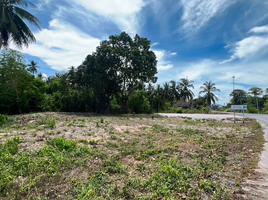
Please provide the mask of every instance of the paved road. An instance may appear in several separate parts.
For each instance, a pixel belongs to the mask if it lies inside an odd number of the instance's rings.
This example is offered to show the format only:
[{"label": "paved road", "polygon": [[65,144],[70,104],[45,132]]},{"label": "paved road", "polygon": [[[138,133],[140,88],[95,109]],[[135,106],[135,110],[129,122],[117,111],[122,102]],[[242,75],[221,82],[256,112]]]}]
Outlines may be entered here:
[{"label": "paved road", "polygon": [[[249,114],[245,113],[245,117],[253,118],[260,121],[266,125],[268,128],[268,115],[264,114]],[[243,115],[240,113],[236,113],[241,116]]]}]

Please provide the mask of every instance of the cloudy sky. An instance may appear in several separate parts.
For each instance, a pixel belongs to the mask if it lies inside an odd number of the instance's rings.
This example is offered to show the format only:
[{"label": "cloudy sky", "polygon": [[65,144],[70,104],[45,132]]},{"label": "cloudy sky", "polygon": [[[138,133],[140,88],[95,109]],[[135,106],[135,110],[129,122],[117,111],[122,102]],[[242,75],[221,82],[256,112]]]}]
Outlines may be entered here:
[{"label": "cloudy sky", "polygon": [[79,66],[86,56],[92,53],[102,40],[108,39],[108,37],[125,31],[132,36],[138,34],[152,41],[152,49],[158,57],[158,83],[162,85],[165,81],[176,80],[187,77],[194,82],[194,92],[198,97],[199,87],[206,81],[213,81],[221,91],[218,95],[220,105],[230,101],[229,95],[233,88],[233,80],[231,76],[235,76],[235,88],[247,90],[251,87],[255,86],[268,89],[268,1],[260,0],[71,0],[38,0],[33,1],[39,8],[28,10],[41,20],[41,31],[31,26],[38,42],[23,50],[28,60],[32,59],[38,62],[41,67],[39,71],[48,75],[53,75],[57,72],[61,72],[72,66]]}]

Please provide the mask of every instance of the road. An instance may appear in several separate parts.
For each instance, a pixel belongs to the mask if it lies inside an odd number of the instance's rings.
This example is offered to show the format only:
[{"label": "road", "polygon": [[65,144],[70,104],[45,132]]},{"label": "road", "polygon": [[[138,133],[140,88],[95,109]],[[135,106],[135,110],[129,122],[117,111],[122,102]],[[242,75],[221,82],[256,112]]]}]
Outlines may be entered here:
[{"label": "road", "polygon": [[[263,123],[268,127],[268,115],[264,114],[251,114],[245,113],[245,117],[253,118],[257,120],[262,122]],[[242,114],[240,113],[235,113],[238,115],[242,116]],[[233,116],[233,113],[232,114]]]}]

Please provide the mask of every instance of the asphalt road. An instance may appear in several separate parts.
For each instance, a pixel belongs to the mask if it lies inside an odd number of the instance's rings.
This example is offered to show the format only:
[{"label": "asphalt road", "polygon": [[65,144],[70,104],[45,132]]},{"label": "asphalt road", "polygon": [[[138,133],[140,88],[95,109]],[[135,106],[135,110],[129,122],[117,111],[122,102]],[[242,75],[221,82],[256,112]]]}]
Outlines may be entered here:
[{"label": "asphalt road", "polygon": [[[264,114],[249,114],[245,113],[245,117],[253,118],[257,120],[262,122],[263,123],[268,127],[268,115]],[[235,114],[242,116],[244,114],[238,113]],[[233,113],[232,114],[233,116]]]}]

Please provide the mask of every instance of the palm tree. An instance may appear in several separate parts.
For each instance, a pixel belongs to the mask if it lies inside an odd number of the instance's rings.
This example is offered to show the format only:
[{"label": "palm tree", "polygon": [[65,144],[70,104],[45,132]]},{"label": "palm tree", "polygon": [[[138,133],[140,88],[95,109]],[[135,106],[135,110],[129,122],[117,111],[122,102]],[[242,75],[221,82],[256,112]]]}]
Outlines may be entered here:
[{"label": "palm tree", "polygon": [[36,74],[38,70],[36,69],[41,67],[37,66],[39,64],[33,60],[32,59],[29,65],[28,63],[29,68],[27,69],[31,70],[29,71],[33,73],[34,76],[35,72]]},{"label": "palm tree", "polygon": [[41,72],[36,76],[42,80],[43,76],[43,74]]},{"label": "palm tree", "polygon": [[178,90],[181,98],[182,98],[183,102],[185,102],[193,99],[194,95],[194,93],[188,88],[192,88],[194,89],[193,83],[195,82],[191,80],[188,80],[188,78],[183,78],[179,80],[181,81],[177,87]]},{"label": "palm tree", "polygon": [[177,89],[177,85],[175,80],[171,80],[170,83],[171,84],[170,89],[170,94],[173,101],[180,99],[179,98],[179,93]]},{"label": "palm tree", "polygon": [[39,25],[40,21],[37,18],[27,11],[22,8],[26,8],[29,6],[35,7],[35,5],[28,1],[24,0],[0,0],[0,51],[3,45],[6,49],[8,47],[9,39],[13,38],[12,39],[13,43],[19,48],[22,48],[23,45],[28,46],[30,42],[31,43],[35,42],[36,40],[33,34],[29,28],[23,20],[25,20],[34,25],[40,29],[41,29]]},{"label": "palm tree", "polygon": [[157,103],[157,112],[161,111],[160,110],[160,104],[162,103],[163,99],[163,88],[160,88],[162,87],[158,84],[157,83],[156,89],[154,91],[154,98],[156,99]]},{"label": "palm tree", "polygon": [[251,87],[253,88],[250,88],[248,93],[251,94],[253,94],[256,100],[256,105],[258,111],[258,99],[257,99],[259,94],[260,96],[263,92],[261,88],[255,87]]},{"label": "palm tree", "polygon": [[205,93],[204,97],[203,97],[208,107],[211,107],[211,103],[212,101],[215,105],[216,100],[217,102],[218,100],[217,96],[212,92],[216,92],[216,91],[220,92],[220,90],[215,87],[215,83],[212,83],[212,81],[207,82],[206,80],[206,82],[202,84],[204,85],[199,88],[203,90],[198,93],[200,94]]},{"label": "palm tree", "polygon": [[170,87],[168,82],[165,82],[163,85],[163,98],[168,101],[169,99],[170,101]]}]

